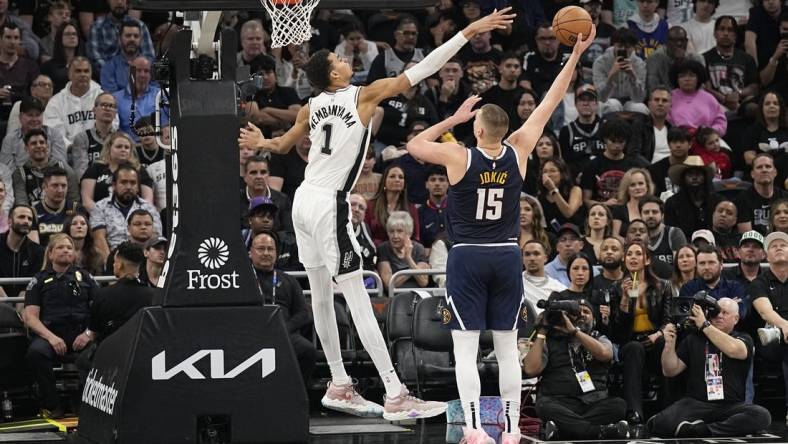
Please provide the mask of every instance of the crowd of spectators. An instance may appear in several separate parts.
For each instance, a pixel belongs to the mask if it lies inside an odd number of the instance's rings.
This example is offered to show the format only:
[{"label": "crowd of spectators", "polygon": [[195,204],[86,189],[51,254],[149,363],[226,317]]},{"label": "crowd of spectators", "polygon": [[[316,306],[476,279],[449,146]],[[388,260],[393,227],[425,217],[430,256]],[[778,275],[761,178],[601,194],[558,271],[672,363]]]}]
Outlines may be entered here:
[{"label": "crowd of spectators", "polygon": [[[724,364],[725,402],[753,402],[752,371],[739,384],[740,369],[751,370],[757,328],[767,323],[781,327],[788,340],[788,304],[780,293],[788,273],[788,116],[784,99],[788,93],[788,10],[780,0],[579,0],[597,25],[596,40],[583,57],[560,106],[542,134],[529,161],[521,202],[520,224],[526,298],[532,302],[549,298],[581,300],[591,310],[575,321],[593,326],[572,338],[572,328],[546,337],[550,349],[579,343],[591,351],[581,358],[601,361],[594,371],[605,371],[614,354],[624,367],[624,401],[606,404],[605,422],[645,423],[641,391],[642,369],[661,365],[665,378],[689,369],[689,380],[696,380],[698,344],[676,335],[667,313],[670,300],[704,290],[720,301],[721,315],[708,339]],[[0,277],[33,277],[41,270],[78,269],[89,275],[118,274],[138,261],[140,282],[156,286],[163,262],[167,214],[165,152],[154,136],[168,138],[166,115],[160,128],[151,117],[160,99],[160,87],[151,76],[151,65],[180,27],[158,14],[129,10],[128,0],[0,2],[0,273]],[[560,45],[549,23],[557,10],[575,1],[510,1],[518,15],[512,27],[477,35],[433,77],[381,103],[370,123],[371,142],[350,200],[351,218],[366,270],[378,272],[387,288],[392,274],[407,269],[444,268],[452,243],[445,230],[449,181],[445,170],[408,155],[404,144],[423,130],[452,114],[471,93],[506,110],[513,130],[529,117],[561,68],[569,49]],[[260,88],[242,89],[243,120],[256,123],[268,138],[284,133],[314,93],[302,68],[311,53],[326,48],[349,60],[358,86],[397,75],[467,24],[503,4],[492,0],[441,0],[432,8],[410,12],[319,10],[312,20],[312,39],[302,44],[271,48],[270,21],[262,12],[225,12],[220,26],[237,29],[240,46],[236,61],[260,77]],[[239,168],[240,230],[265,290],[277,272],[301,269],[290,213],[292,200],[308,162],[311,142],[305,137],[285,156],[241,150]],[[68,344],[32,320],[31,329],[56,350],[79,351],[90,341],[78,332],[93,323],[85,306],[83,319],[61,332]],[[618,428],[601,430],[579,422],[595,415],[574,406],[568,423],[554,419],[570,413],[540,404],[560,434],[617,433]],[[291,308],[290,335],[298,335],[308,323],[297,282],[286,279],[285,305]],[[445,286],[445,277],[409,275],[391,281],[398,287]],[[470,124],[463,124],[441,136],[474,148]],[[543,400],[566,396],[580,399],[588,393],[559,393],[565,380],[547,381]],[[540,374],[564,357],[527,358],[525,368]],[[675,414],[666,410],[651,426],[653,432],[676,431]],[[732,428],[709,420],[706,429],[693,423],[684,433],[727,433]],[[305,378],[310,374],[315,352],[297,338]],[[40,353],[28,358],[38,363],[38,378],[51,382]],[[782,364],[788,381],[788,350],[772,352]],[[753,424],[762,424],[762,412],[743,408]],[[4,285],[6,296],[18,296],[25,286]],[[27,299],[28,309],[48,301],[40,296]],[[58,248],[72,249],[72,263],[60,256]],[[702,387],[688,386],[688,397],[696,399]],[[731,345],[717,333],[742,340]],[[129,248],[131,244],[143,249],[144,259]],[[118,249],[126,253],[116,268]],[[30,353],[46,348],[38,341]]]}]

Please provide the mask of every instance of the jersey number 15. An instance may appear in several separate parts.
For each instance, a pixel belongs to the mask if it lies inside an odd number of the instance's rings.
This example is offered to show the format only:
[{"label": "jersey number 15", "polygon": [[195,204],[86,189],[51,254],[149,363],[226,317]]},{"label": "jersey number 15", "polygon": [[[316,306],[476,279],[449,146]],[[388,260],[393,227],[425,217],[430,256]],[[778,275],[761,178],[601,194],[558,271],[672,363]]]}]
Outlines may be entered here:
[{"label": "jersey number 15", "polygon": [[501,218],[502,214],[504,188],[481,188],[476,190],[478,198],[477,201],[476,220],[497,220]]}]

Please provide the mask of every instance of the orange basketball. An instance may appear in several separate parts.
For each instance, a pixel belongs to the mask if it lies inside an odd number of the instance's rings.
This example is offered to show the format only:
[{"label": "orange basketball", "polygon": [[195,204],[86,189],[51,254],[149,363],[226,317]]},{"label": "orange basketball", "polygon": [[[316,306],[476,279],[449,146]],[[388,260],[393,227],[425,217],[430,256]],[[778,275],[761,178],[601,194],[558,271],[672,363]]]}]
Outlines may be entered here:
[{"label": "orange basketball", "polygon": [[591,31],[593,22],[590,15],[584,8],[577,6],[568,6],[561,9],[555,14],[552,25],[552,28],[556,36],[561,43],[567,46],[573,46],[577,40],[578,33],[588,36]]}]

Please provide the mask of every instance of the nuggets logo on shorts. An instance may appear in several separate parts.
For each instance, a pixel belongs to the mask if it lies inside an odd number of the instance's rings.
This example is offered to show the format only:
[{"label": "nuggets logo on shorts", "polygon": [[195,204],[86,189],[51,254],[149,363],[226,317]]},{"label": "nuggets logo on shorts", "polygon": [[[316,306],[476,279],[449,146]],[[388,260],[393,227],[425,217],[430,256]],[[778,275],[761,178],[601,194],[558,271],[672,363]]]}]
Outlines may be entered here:
[{"label": "nuggets logo on shorts", "polygon": [[441,310],[441,318],[442,324],[446,325],[450,323],[452,319],[452,315],[450,310],[446,307],[442,307]]},{"label": "nuggets logo on shorts", "polygon": [[522,321],[527,323],[528,321],[528,315],[527,306],[523,305],[523,306],[521,309],[521,314],[520,314]]}]

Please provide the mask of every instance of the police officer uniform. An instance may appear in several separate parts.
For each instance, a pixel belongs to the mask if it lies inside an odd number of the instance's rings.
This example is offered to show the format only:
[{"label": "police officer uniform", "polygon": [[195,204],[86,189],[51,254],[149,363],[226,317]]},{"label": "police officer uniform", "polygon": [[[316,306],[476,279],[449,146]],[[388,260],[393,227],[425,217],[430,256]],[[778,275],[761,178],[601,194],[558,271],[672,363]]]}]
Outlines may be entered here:
[{"label": "police officer uniform", "polygon": [[[82,268],[71,266],[65,273],[58,273],[50,267],[36,274],[27,286],[25,298],[25,306],[40,306],[40,321],[54,334],[63,339],[69,352],[73,352],[72,347],[74,340],[88,327],[90,305],[95,295],[98,285],[91,275]],[[45,408],[52,409],[58,407],[58,399],[52,367],[55,361],[61,359],[47,340],[36,335],[32,339],[26,355],[26,360],[39,387]]]}]

